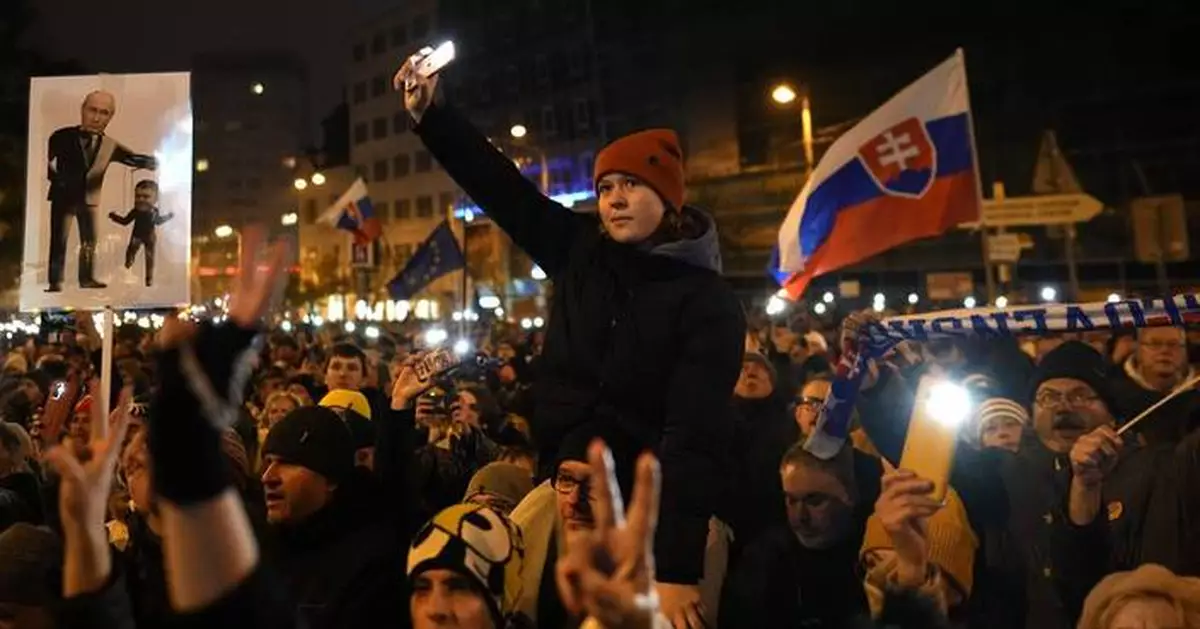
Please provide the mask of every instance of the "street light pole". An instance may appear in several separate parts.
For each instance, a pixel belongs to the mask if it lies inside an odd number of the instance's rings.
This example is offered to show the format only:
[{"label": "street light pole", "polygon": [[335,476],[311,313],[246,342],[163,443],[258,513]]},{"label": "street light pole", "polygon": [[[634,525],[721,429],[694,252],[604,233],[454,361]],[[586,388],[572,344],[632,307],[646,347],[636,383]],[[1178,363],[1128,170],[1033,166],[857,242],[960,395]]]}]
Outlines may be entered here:
[{"label": "street light pole", "polygon": [[512,138],[525,148],[536,152],[539,159],[539,165],[540,171],[539,184],[544,195],[549,196],[550,192],[550,181],[548,159],[544,150],[540,147],[524,141],[528,133],[527,128],[521,124],[516,124],[511,127],[510,134]]},{"label": "street light pole", "polygon": [[802,98],[801,104],[802,134],[804,153],[806,165],[806,180],[811,177],[813,171],[815,159],[814,156],[812,119],[810,101],[807,92]]},{"label": "street light pole", "polygon": [[782,83],[775,86],[771,92],[771,97],[774,102],[782,106],[789,105],[798,98],[800,99],[802,132],[802,141],[805,164],[806,179],[811,176],[815,163],[812,116],[810,99],[806,89],[802,90],[800,94],[788,84]]}]

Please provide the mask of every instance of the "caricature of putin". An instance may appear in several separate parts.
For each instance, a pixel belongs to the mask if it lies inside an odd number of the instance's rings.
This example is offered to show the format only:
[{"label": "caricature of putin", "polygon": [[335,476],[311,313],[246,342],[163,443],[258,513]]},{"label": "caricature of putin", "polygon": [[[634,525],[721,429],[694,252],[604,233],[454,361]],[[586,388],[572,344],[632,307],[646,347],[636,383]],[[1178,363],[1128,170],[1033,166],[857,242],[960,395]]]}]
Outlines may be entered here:
[{"label": "caricature of putin", "polygon": [[65,255],[70,226],[70,218],[74,218],[78,227],[80,243],[78,269],[79,287],[86,289],[102,289],[107,287],[96,280],[94,273],[96,241],[95,214],[100,200],[104,177],[108,166],[115,162],[133,168],[155,170],[157,162],[153,156],[137,154],[104,133],[116,110],[116,99],[110,92],[94,91],[86,96],[81,107],[81,121],[79,125],[57,129],[49,138],[47,155],[51,220],[48,284],[47,292],[56,293],[62,290]]}]

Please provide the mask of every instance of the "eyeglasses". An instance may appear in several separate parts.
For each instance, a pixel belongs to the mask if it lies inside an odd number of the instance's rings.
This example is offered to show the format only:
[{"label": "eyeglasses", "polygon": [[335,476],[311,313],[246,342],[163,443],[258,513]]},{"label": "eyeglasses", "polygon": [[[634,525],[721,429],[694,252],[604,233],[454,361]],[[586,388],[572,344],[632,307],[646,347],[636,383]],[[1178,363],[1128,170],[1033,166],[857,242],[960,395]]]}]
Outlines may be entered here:
[{"label": "eyeglasses", "polygon": [[1099,399],[1097,395],[1089,390],[1079,389],[1075,389],[1065,394],[1059,391],[1051,390],[1044,390],[1039,392],[1035,397],[1035,401],[1039,406],[1048,407],[1056,407],[1065,404],[1074,407],[1087,405],[1093,403]]},{"label": "eyeglasses", "polygon": [[1149,340],[1139,342],[1139,345],[1148,349],[1157,351],[1160,350],[1178,350],[1184,348],[1184,342],[1177,340]]},{"label": "eyeglasses", "polygon": [[552,487],[559,493],[565,495],[569,495],[578,489],[580,498],[585,500],[589,498],[590,490],[590,481],[587,479],[580,479],[566,473],[560,472],[552,479]]},{"label": "eyeglasses", "polygon": [[808,396],[804,396],[797,400],[797,405],[810,410],[818,410],[825,402],[824,398]]}]

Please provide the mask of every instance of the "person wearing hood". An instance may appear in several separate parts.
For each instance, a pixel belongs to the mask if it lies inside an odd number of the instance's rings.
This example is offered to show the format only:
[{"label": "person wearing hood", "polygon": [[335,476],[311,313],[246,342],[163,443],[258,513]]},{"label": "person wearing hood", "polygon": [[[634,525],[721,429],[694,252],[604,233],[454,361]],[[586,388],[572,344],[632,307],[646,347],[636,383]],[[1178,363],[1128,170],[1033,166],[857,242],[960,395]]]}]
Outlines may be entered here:
[{"label": "person wearing hood", "polygon": [[437,77],[421,77],[407,61],[393,79],[397,89],[404,88],[404,105],[415,123],[413,130],[449,175],[555,282],[535,396],[534,435],[546,462],[553,461],[561,439],[574,427],[590,419],[617,423],[658,454],[663,472],[661,519],[656,542],[658,589],[666,616],[697,608],[709,519],[717,508],[730,467],[726,445],[732,429],[731,393],[740,373],[746,325],[743,309],[723,279],[715,221],[707,214],[685,203],[683,152],[675,131],[654,128],[619,138],[597,153],[593,177],[599,215],[573,212],[544,195],[454,107],[437,97]]},{"label": "person wearing hood", "polygon": [[[1189,365],[1185,330],[1177,327],[1143,328],[1137,331],[1135,348],[1132,355],[1115,368],[1113,376],[1114,395],[1125,416],[1132,418],[1170,394],[1187,386],[1196,374]],[[1200,394],[1192,390],[1183,392],[1165,404],[1155,420],[1139,430],[1148,443],[1175,443],[1199,425],[1192,421],[1196,409],[1200,407]]]},{"label": "person wearing hood", "polygon": [[272,427],[263,445],[262,478],[268,521],[277,544],[274,565],[285,581],[298,615],[312,629],[367,626],[406,626],[407,610],[396,595],[397,584],[403,583],[404,574],[399,562],[404,552],[394,531],[375,517],[377,496],[370,489],[371,476],[363,469],[356,469],[354,439],[351,431],[334,410],[320,407],[299,408]]},{"label": "person wearing hood", "polygon": [[748,352],[744,357],[742,372],[734,391],[735,427],[730,449],[735,454],[737,479],[730,487],[730,496],[725,504],[729,509],[721,518],[732,526],[735,538],[734,557],[748,544],[756,540],[763,531],[777,525],[782,526],[787,520],[780,497],[783,490],[778,469],[778,461],[801,436],[799,427],[787,413],[788,392],[778,389],[779,377],[769,358],[756,352]]}]

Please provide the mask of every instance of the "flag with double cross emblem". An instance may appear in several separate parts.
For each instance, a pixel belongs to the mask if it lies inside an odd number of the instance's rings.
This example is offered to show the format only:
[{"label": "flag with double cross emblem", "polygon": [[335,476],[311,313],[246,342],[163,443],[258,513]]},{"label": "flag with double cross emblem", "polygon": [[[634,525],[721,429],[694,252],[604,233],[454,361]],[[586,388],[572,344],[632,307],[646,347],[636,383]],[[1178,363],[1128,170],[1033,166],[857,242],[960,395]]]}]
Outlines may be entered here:
[{"label": "flag with double cross emblem", "polygon": [[964,60],[961,50],[905,88],[836,140],[821,158],[789,210],[779,230],[778,240],[768,269],[792,299],[798,299],[813,278],[857,263],[905,243],[938,235],[960,224],[977,220],[981,205]]},{"label": "flag with double cross emblem", "polygon": [[872,179],[881,190],[889,194],[917,199],[925,195],[936,177],[936,150],[921,120],[911,116],[864,143],[859,149],[858,156]]}]

